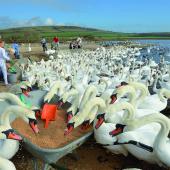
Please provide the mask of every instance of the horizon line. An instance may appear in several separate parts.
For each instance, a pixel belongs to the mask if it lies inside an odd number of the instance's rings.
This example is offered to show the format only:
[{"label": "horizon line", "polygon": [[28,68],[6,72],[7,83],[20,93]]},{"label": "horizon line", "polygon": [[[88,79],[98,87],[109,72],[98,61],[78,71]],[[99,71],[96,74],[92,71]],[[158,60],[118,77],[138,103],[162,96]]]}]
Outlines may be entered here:
[{"label": "horizon line", "polygon": [[11,29],[24,28],[40,27],[61,27],[59,26],[66,27],[76,27],[90,29],[94,29],[100,31],[104,31],[116,33],[132,34],[146,34],[157,33],[170,33],[170,31],[168,32],[167,31],[165,32],[164,31],[162,32],[155,31],[149,32],[123,32],[115,31],[107,29],[97,28],[93,27],[89,27],[76,25],[37,25],[35,26],[20,26],[10,27],[4,28],[0,28],[0,31]]}]

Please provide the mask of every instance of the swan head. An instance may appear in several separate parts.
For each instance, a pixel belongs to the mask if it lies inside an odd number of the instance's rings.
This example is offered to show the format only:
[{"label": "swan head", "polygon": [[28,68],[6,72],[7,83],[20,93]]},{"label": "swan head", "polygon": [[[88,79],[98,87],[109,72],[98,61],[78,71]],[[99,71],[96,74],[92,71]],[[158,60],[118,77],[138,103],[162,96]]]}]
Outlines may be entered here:
[{"label": "swan head", "polygon": [[124,129],[126,126],[127,125],[120,124],[116,124],[116,129],[113,130],[109,132],[109,135],[113,137],[114,137],[122,133],[123,133]]},{"label": "swan head", "polygon": [[82,123],[81,128],[83,130],[87,130],[90,126],[90,119],[86,120]]},{"label": "swan head", "polygon": [[70,112],[67,112],[67,119],[66,123],[67,123],[72,119],[73,115],[72,111],[68,111]]},{"label": "swan head", "polygon": [[117,93],[115,93],[110,96],[111,100],[110,104],[111,104],[115,103],[118,98],[117,95]]},{"label": "swan head", "polygon": [[118,88],[125,85],[128,85],[128,83],[124,81],[120,83],[121,84],[115,87]]},{"label": "swan head", "polygon": [[134,88],[132,86],[128,85],[124,85],[122,86],[118,87],[120,88],[115,89],[115,90],[111,96],[112,102],[111,100],[111,104],[112,104],[118,101],[118,99],[122,99],[120,98],[125,97],[126,94],[128,94],[131,96],[129,97],[131,101],[132,99],[134,103],[135,95],[136,93],[134,92],[136,92]]},{"label": "swan head", "polygon": [[64,134],[65,136],[71,133],[75,126],[75,122],[68,122],[67,127],[64,132]]},{"label": "swan head", "polygon": [[102,125],[105,120],[105,113],[101,113],[103,114],[98,114],[97,117],[97,121],[95,127],[95,129],[97,129]]},{"label": "swan head", "polygon": [[10,129],[6,127],[1,125],[0,128],[0,139],[4,139],[2,140],[9,139],[18,140],[19,141],[23,139],[18,135],[16,133],[15,134],[13,129]]},{"label": "swan head", "polygon": [[39,131],[37,124],[38,123],[35,116],[35,112],[31,110],[25,108],[24,110],[24,114],[22,116],[23,120],[30,125],[30,126],[35,133],[38,133]]}]

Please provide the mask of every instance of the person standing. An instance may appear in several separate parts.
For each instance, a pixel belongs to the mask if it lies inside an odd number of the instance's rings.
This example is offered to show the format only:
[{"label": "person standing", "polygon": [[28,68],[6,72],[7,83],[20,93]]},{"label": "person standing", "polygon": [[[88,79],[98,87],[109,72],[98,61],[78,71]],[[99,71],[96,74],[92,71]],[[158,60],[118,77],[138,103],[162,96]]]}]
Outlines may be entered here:
[{"label": "person standing", "polygon": [[56,35],[53,39],[53,43],[52,41],[53,47],[55,50],[56,51],[59,46],[59,39]]},{"label": "person standing", "polygon": [[[10,58],[7,54],[4,48],[4,41],[2,40],[0,40],[0,68],[2,72],[4,81],[6,86],[7,84],[8,86],[7,74],[6,61],[9,61],[10,59]],[[10,54],[14,54],[14,50],[13,49],[9,49]]]},{"label": "person standing", "polygon": [[12,45],[12,49],[13,48],[15,52],[14,55],[16,59],[19,59],[20,57],[19,44],[18,45],[15,41]]},{"label": "person standing", "polygon": [[77,43],[77,48],[81,48],[82,44],[82,40],[79,36],[76,41]]},{"label": "person standing", "polygon": [[42,47],[44,52],[47,51],[47,43],[45,38],[42,38],[41,43]]}]

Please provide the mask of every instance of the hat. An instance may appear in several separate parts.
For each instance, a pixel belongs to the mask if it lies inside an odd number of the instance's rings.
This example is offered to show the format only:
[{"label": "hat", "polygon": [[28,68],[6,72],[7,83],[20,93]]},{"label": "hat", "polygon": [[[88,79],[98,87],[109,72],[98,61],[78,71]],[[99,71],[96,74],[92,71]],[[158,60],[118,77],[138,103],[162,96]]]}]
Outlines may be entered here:
[{"label": "hat", "polygon": [[27,90],[27,89],[26,85],[23,84],[19,86],[21,87],[19,88],[23,89]]},{"label": "hat", "polygon": [[32,88],[32,86],[30,82],[26,81],[23,83],[28,87]]}]

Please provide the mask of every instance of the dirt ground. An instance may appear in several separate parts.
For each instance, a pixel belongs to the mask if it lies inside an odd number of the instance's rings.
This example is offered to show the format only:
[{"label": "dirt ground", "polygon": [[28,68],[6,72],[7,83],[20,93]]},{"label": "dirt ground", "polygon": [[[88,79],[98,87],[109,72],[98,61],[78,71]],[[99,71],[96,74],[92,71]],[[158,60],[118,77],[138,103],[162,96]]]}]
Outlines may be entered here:
[{"label": "dirt ground", "polygon": [[[92,136],[89,140],[77,149],[75,150],[73,155],[68,155],[59,160],[58,163],[64,167],[70,170],[120,170],[124,168],[139,168],[145,170],[166,170],[163,168],[161,168],[156,165],[151,165],[145,162],[137,160],[137,159],[130,155],[127,157],[125,157],[121,155],[114,155],[110,153],[99,145],[95,143],[95,141],[93,137]],[[21,141],[20,149],[16,155],[12,158],[12,161],[15,165],[17,170],[33,170],[33,166],[32,155],[24,149]],[[32,44],[32,52],[30,53],[26,51],[26,45],[24,45],[21,49],[23,56],[30,56],[34,55],[39,57],[32,58],[35,60],[40,60],[38,59],[43,58],[46,56],[41,52],[41,47],[37,44]],[[0,92],[8,91],[10,89],[9,88],[3,85],[3,81],[0,84]],[[42,161],[39,160],[39,168],[43,167],[42,166]],[[62,48],[67,48],[66,44],[65,47],[63,46]],[[94,48],[97,46],[95,45],[92,47]]]}]

